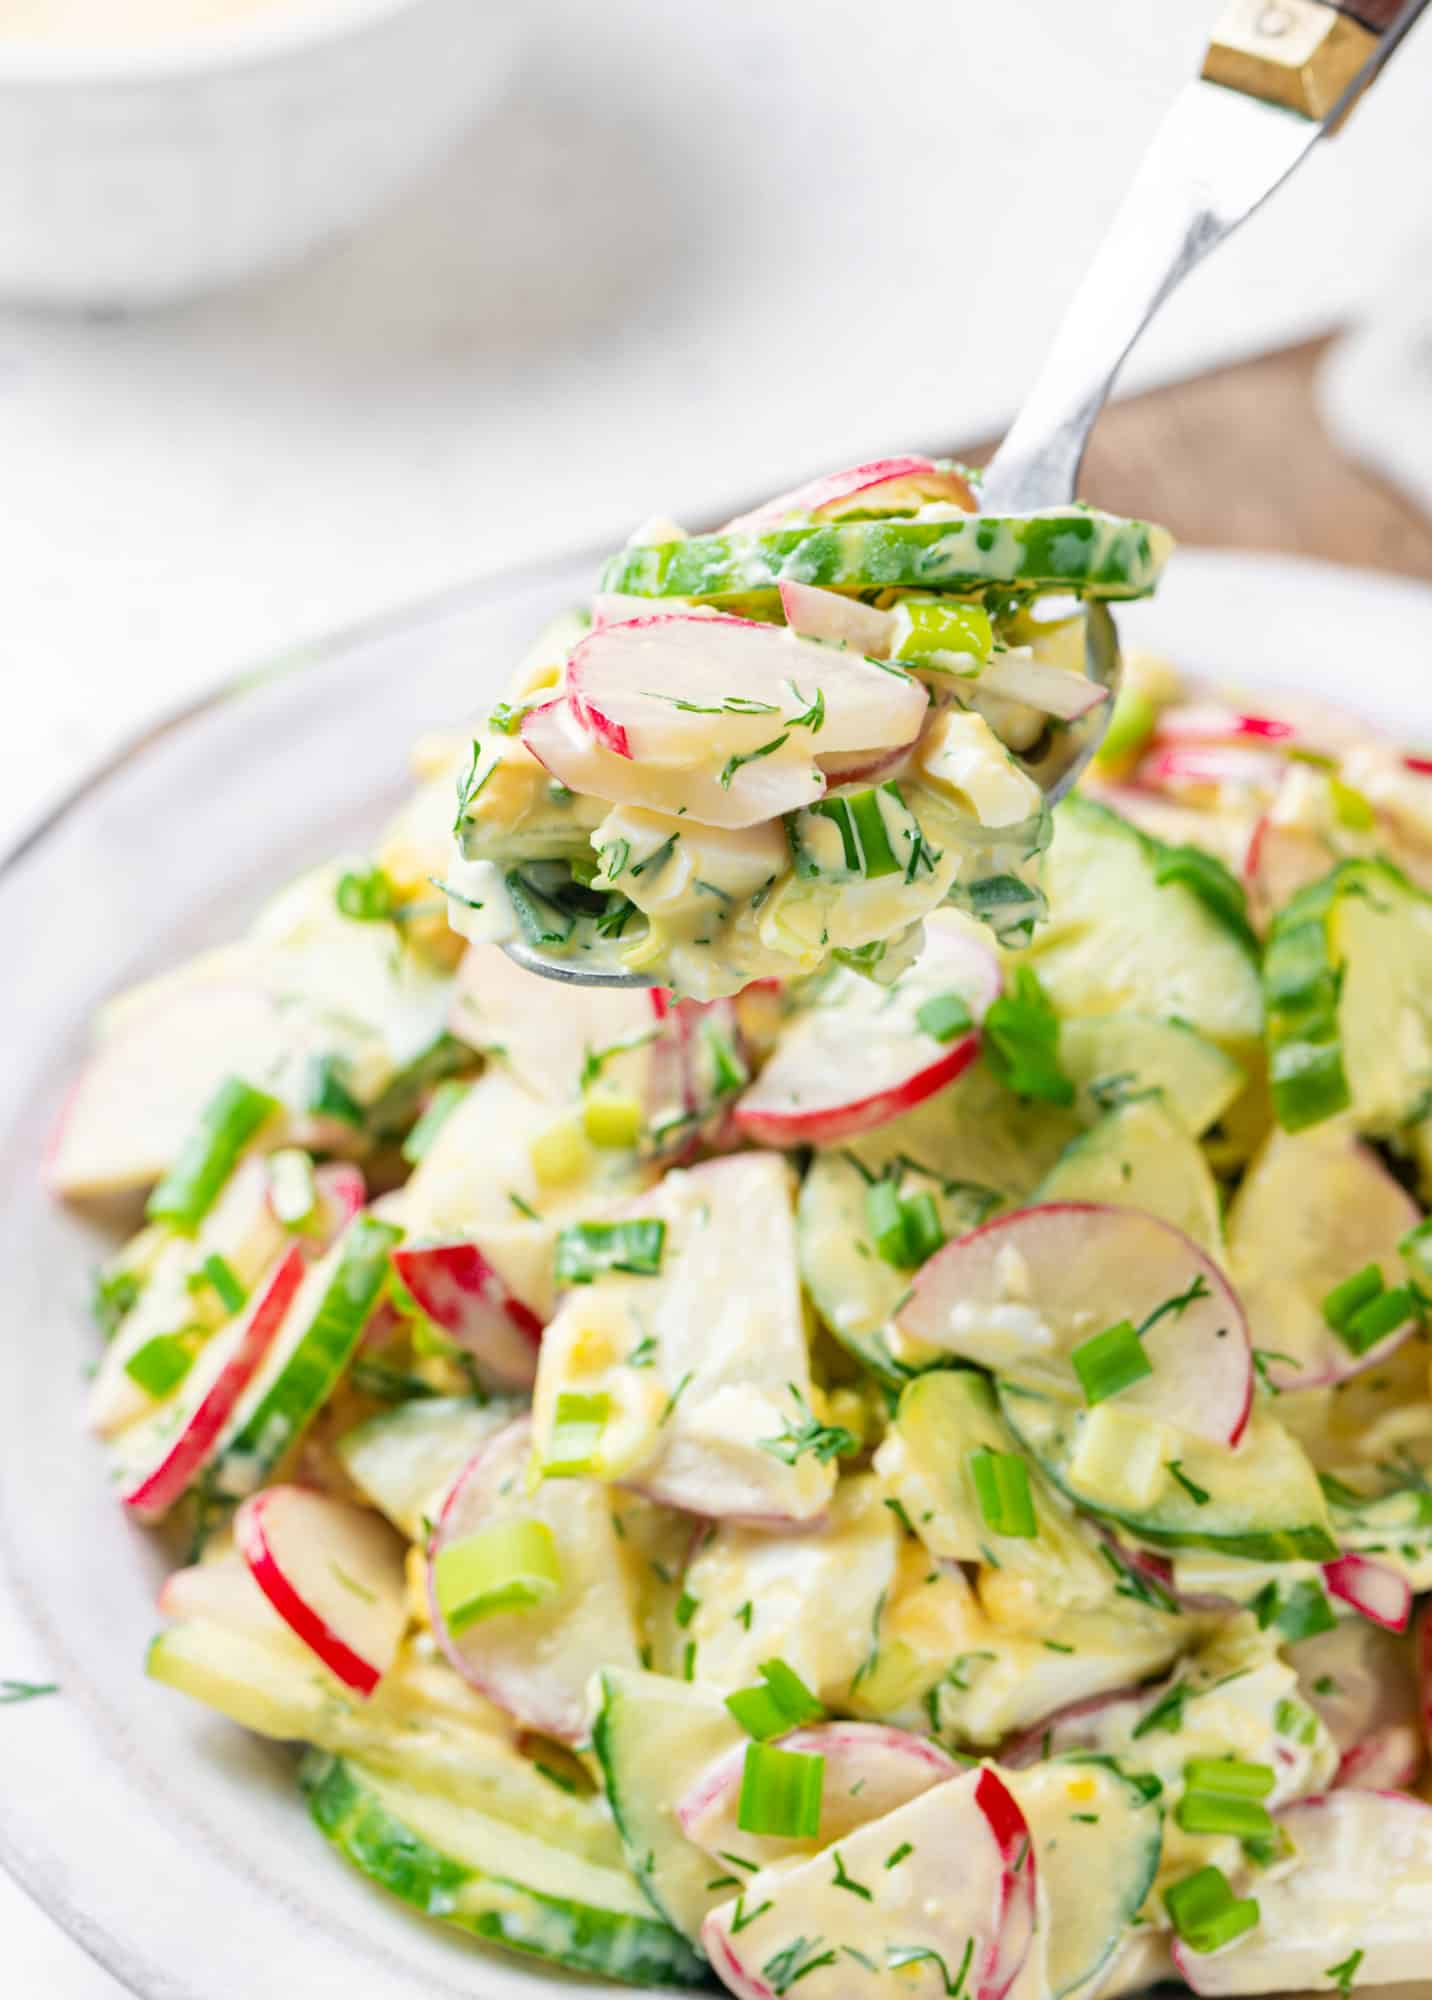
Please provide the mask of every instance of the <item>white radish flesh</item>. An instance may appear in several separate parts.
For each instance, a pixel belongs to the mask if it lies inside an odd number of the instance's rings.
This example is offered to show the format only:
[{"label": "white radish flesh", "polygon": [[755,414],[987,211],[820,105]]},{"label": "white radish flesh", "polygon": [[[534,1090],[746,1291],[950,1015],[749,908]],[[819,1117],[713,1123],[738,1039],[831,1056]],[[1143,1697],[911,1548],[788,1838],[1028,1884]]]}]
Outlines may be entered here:
[{"label": "white radish flesh", "polygon": [[[140,1419],[132,1434],[121,1434],[118,1451],[126,1470],[120,1485],[121,1502],[143,1520],[158,1519],[188,1490],[208,1462],[238,1402],[263,1361],[302,1282],[306,1263],[296,1246],[287,1251],[253,1295],[239,1319],[211,1339],[178,1392],[173,1407],[166,1404],[154,1418]],[[182,1413],[175,1424],[175,1407]]]},{"label": "white radish flesh", "polygon": [[896,1320],[902,1332],[1029,1386],[1082,1400],[1083,1389],[1070,1357],[1076,1346],[1123,1321],[1144,1329],[1141,1345],[1152,1372],[1118,1392],[1118,1406],[1218,1443],[1235,1445],[1246,1426],[1252,1400],[1253,1373],[1247,1324],[1238,1298],[1214,1263],[1178,1230],[1139,1211],[1085,1203],[1051,1203],[1007,1214],[944,1247],[917,1274],[911,1299]]},{"label": "white radish flesh", "polygon": [[1227,1951],[1201,1955],[1180,1940],[1173,1948],[1178,1971],[1199,1996],[1282,1994],[1294,1989],[1336,1990],[1336,1969],[1358,1952],[1355,1980],[1358,1990],[1402,1980],[1425,1981],[1432,1928],[1432,1806],[1402,1795],[1345,1789],[1289,1807],[1278,1819],[1296,1849],[1297,1865],[1284,1875],[1258,1881],[1259,1925]]},{"label": "white radish flesh", "polygon": [[403,1542],[385,1522],[368,1510],[330,1496],[294,1486],[272,1486],[244,1501],[234,1520],[237,1547],[260,1589],[289,1628],[341,1682],[360,1695],[369,1696],[392,1665],[407,1621]]},{"label": "white radish flesh", "polygon": [[[884,989],[846,970],[834,975],[812,1006],[793,1019],[760,1077],[737,1104],[736,1123],[746,1138],[769,1145],[827,1145],[877,1127],[918,1104],[958,1076],[978,1052],[977,1024],[1000,990],[1000,972],[994,953],[968,930],[931,919],[919,959],[892,989]],[[971,1027],[937,1039],[918,1020],[920,1010],[945,995],[954,995],[968,1011]]]},{"label": "white radish flesh", "polygon": [[400,1278],[424,1311],[493,1377],[506,1387],[526,1387],[535,1380],[543,1320],[510,1289],[476,1240],[402,1247],[394,1252],[394,1264]]},{"label": "white radish flesh", "polygon": [[934,1743],[900,1729],[873,1723],[835,1722],[794,1730],[776,1739],[778,1748],[788,1752],[825,1758],[819,1833],[805,1840],[750,1835],[739,1828],[738,1812],[746,1754],[744,1743],[721,1757],[677,1803],[676,1814],[686,1837],[716,1855],[723,1849],[737,1852],[764,1867],[792,1855],[813,1853],[961,1773],[958,1764]]},{"label": "white radish flesh", "polygon": [[430,1594],[434,1632],[451,1664],[472,1686],[525,1727],[570,1743],[585,1741],[590,1726],[589,1685],[596,1671],[604,1666],[638,1667],[637,1638],[624,1565],[605,1489],[585,1479],[547,1479],[527,1492],[533,1426],[525,1419],[511,1425],[479,1450],[452,1488],[433,1539],[432,1557],[495,1524],[523,1520],[540,1521],[550,1530],[559,1558],[560,1578],[555,1595],[544,1604],[485,1617],[455,1635],[448,1628],[432,1584]]},{"label": "white radish flesh", "polygon": [[[1005,2000],[1028,1959],[1037,1923],[1036,1861],[1029,1829],[1010,1792],[995,1770],[985,1767],[944,1783],[810,1860],[750,1876],[739,1899],[710,1913],[701,1933],[714,1969],[740,2000],[774,2000],[796,1969],[807,2000],[849,2000],[857,1979],[877,1979],[876,1991],[939,1992],[957,1990],[969,2000]],[[845,1877],[870,1891],[863,1897],[836,1886],[835,1856]],[[912,1974],[896,1979],[902,1965],[920,1966],[923,1985],[906,1988]]]}]

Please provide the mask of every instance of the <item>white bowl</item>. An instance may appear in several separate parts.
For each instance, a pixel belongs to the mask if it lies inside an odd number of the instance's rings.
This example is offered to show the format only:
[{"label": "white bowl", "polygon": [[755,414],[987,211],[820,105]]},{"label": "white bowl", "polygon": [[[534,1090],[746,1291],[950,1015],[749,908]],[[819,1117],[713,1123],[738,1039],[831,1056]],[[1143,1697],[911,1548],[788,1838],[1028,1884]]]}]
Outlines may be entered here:
[{"label": "white bowl", "polygon": [[[354,1875],[308,1824],[287,1755],[143,1676],[143,1648],[159,1622],[152,1599],[166,1566],[158,1544],[119,1517],[99,1449],[82,1431],[83,1370],[98,1350],[84,1307],[89,1272],[111,1240],[86,1216],[57,1207],[41,1186],[42,1147],[85,1049],[94,1007],[118,987],[236,933],[262,898],[297,869],[362,843],[406,792],[402,750],[409,738],[479,709],[545,618],[591,592],[597,563],[576,559],[499,578],[312,650],[303,670],[253,676],[138,744],[55,809],[47,826],[0,866],[0,934],[9,946],[0,988],[0,1326],[5,1358],[0,1410],[0,1675],[60,1684],[60,1694],[0,1717],[0,1861],[83,1946],[143,2000],[249,2000],[268,1994],[342,2000],[631,2000],[631,1989],[574,1981],[443,1933]],[[1126,639],[1159,647],[1210,680],[1280,688],[1356,704],[1390,728],[1426,728],[1425,661],[1432,657],[1432,588],[1391,577],[1282,558],[1180,550],[1158,599],[1118,613]],[[1428,1984],[1381,1990],[1378,2000],[1428,2000]],[[0,1969],[5,2000],[42,2000],[24,1992]]]},{"label": "white bowl", "polygon": [[448,148],[506,80],[520,16],[516,0],[297,0],[230,28],[96,48],[0,37],[0,297],[29,304],[120,309],[172,303],[290,263],[369,214]]}]

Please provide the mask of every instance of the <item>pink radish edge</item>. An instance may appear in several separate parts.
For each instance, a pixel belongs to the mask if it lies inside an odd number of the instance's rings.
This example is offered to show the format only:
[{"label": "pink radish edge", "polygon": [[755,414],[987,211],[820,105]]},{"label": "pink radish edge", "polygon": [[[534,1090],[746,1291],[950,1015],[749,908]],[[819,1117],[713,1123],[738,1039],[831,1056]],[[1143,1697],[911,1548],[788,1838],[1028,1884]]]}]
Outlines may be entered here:
[{"label": "pink radish edge", "polygon": [[286,1252],[265,1281],[263,1294],[253,1310],[238,1346],[158,1465],[120,1496],[124,1505],[142,1519],[156,1519],[179,1499],[206,1462],[224,1426],[283,1323],[307,1269],[301,1251],[295,1246]]},{"label": "pink radish edge", "polygon": [[736,1106],[733,1118],[745,1137],[778,1147],[806,1141],[824,1145],[871,1130],[924,1101],[958,1077],[976,1057],[981,1043],[977,1030],[959,1038],[929,1066],[903,1082],[839,1106],[787,1112]]},{"label": "pink radish edge", "polygon": [[268,1545],[263,1522],[264,1505],[276,1489],[267,1489],[254,1495],[239,1508],[234,1521],[235,1542],[256,1584],[288,1627],[342,1683],[364,1697],[370,1696],[381,1682],[382,1672],[353,1651],[325,1619],[295,1590]]},{"label": "pink radish edge", "polygon": [[1391,1632],[1401,1633],[1406,1630],[1411,1616],[1413,1593],[1405,1578],[1390,1567],[1353,1551],[1322,1567],[1323,1580],[1330,1595],[1349,1605],[1373,1623]]},{"label": "pink radish edge", "polygon": [[[922,1764],[943,1779],[959,1775],[961,1767],[935,1743],[890,1725],[835,1722],[792,1730],[774,1739],[777,1748],[787,1751],[825,1755],[828,1760],[844,1751],[884,1750],[907,1761]],[[740,1782],[747,1746],[738,1744],[718,1757],[677,1802],[676,1817],[689,1838],[698,1838],[693,1831],[705,1814]]]}]

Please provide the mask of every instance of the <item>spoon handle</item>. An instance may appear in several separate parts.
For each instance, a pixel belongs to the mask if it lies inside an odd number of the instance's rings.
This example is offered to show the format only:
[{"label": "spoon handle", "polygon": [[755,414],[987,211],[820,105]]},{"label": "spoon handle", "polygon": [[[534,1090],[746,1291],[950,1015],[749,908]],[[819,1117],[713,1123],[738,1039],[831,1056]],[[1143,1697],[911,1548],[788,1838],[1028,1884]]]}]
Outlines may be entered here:
[{"label": "spoon handle", "polygon": [[986,473],[980,506],[991,513],[1022,512],[1072,502],[1088,435],[1130,349],[1175,286],[1289,175],[1323,134],[1337,125],[1430,0],[1340,0],[1234,0],[1219,18],[1200,80],[1185,87],[1158,131],[1058,331],[1032,391]]}]

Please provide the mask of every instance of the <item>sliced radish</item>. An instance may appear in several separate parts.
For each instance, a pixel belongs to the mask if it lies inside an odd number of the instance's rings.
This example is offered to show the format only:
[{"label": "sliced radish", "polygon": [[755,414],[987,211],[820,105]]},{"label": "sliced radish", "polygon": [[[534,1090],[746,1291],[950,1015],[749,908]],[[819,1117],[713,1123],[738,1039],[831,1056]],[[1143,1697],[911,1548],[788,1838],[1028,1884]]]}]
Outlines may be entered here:
[{"label": "sliced radish", "polygon": [[207,1463],[237,1403],[265,1357],[303,1280],[306,1262],[296,1246],[287,1251],[253,1295],[240,1317],[210,1341],[170,1404],[152,1419],[141,1419],[134,1438],[120,1440],[121,1461],[127,1468],[120,1487],[121,1502],[143,1519],[157,1519],[187,1491]]},{"label": "sliced radish", "polygon": [[560,1564],[560,1581],[552,1600],[528,1609],[497,1613],[453,1634],[444,1619],[430,1574],[430,1600],[434,1633],[451,1664],[476,1689],[526,1727],[573,1744],[585,1740],[590,1723],[589,1684],[599,1667],[638,1667],[638,1647],[626,1571],[605,1489],[586,1479],[547,1479],[527,1491],[533,1425],[525,1418],[507,1427],[477,1452],[452,1487],[432,1540],[432,1557],[497,1523],[535,1519],[550,1529]]},{"label": "sliced radish", "polygon": [[891,612],[879,610],[836,592],[796,582],[783,582],[780,586],[781,604],[788,626],[800,636],[846,647],[873,659],[887,657],[897,624]]},{"label": "sliced radish", "polygon": [[268,1643],[292,1644],[293,1635],[260,1588],[241,1555],[232,1547],[221,1556],[184,1567],[167,1577],[158,1595],[158,1608],[166,1618],[177,1622],[197,1620]]},{"label": "sliced radish", "polygon": [[533,1309],[513,1294],[478,1242],[472,1240],[399,1247],[392,1258],[401,1280],[426,1313],[503,1386],[524,1387],[535,1381],[543,1321]]},{"label": "sliced radish", "polygon": [[736,828],[757,825],[821,796],[826,782],[809,758],[802,765],[783,758],[772,773],[770,756],[739,768],[728,790],[719,785],[719,770],[672,769],[636,763],[603,745],[569,702],[565,698],[526,712],[522,725],[523,742],[552,775],[575,792],[674,816],[684,814],[698,824]]},{"label": "sliced radish", "polygon": [[749,1835],[739,1829],[738,1814],[746,1747],[740,1744],[717,1760],[683,1796],[675,1810],[685,1836],[715,1855],[725,1848],[766,1866],[790,1855],[808,1853],[827,1846],[959,1774],[961,1767],[935,1743],[901,1729],[879,1724],[842,1721],[791,1731],[776,1740],[784,1752],[822,1756],[825,1762],[819,1833],[806,1841]]},{"label": "sliced radish", "polygon": [[1256,740],[1271,742],[1292,741],[1296,733],[1291,722],[1270,716],[1244,713],[1216,702],[1176,704],[1161,711],[1153,740],[1173,744],[1217,744]]},{"label": "sliced radish", "polygon": [[1410,1621],[1413,1595],[1410,1585],[1399,1572],[1371,1557],[1356,1553],[1349,1553],[1323,1567],[1323,1579],[1329,1594],[1350,1606],[1374,1624],[1391,1633],[1404,1633]]},{"label": "sliced radish", "polygon": [[1015,701],[1061,720],[1074,720],[1110,700],[1110,690],[1084,674],[1015,653],[995,657],[980,673],[971,690],[1006,700]]},{"label": "sliced radish", "polygon": [[1415,1331],[1415,1306],[1403,1322],[1359,1353],[1327,1323],[1323,1303],[1335,1286],[1374,1263],[1390,1286],[1397,1285],[1402,1266],[1397,1244],[1420,1220],[1420,1209],[1370,1148],[1336,1122],[1327,1122],[1293,1135],[1276,1128],[1246,1174],[1227,1217],[1228,1266],[1264,1350],[1271,1384],[1280,1391],[1324,1387],[1355,1377],[1383,1362]]},{"label": "sliced radish", "polygon": [[[840,1840],[838,1846],[793,1866],[789,1862],[749,1877],[739,1898],[710,1913],[701,1935],[715,1970],[740,2000],[776,2000],[796,1973],[809,2000],[847,2000],[870,1970],[892,1990],[904,1990],[905,1981],[891,1978],[904,1965],[921,1967],[921,1992],[955,1991],[956,1974],[963,1968],[962,1996],[970,2000],[1005,2000],[1024,1966],[1035,1936],[1037,1901],[1036,1862],[1029,1827],[1009,1790],[994,1770],[987,1767],[955,1777]],[[841,1886],[840,1877],[871,1890],[867,1898]]]},{"label": "sliced radish", "polygon": [[1140,1689],[1131,1687],[1085,1698],[1053,1713],[1005,1743],[999,1751],[999,1764],[1013,1771],[1033,1766],[1051,1756],[1101,1749],[1109,1738],[1109,1727],[1122,1707],[1134,1716],[1144,1704],[1144,1695]]},{"label": "sliced radish", "polygon": [[1176,1967],[1197,1995],[1208,1996],[1282,1993],[1295,1989],[1335,1990],[1337,1969],[1358,1953],[1352,1976],[1358,1990],[1407,1979],[1423,1991],[1432,1926],[1432,1806],[1401,1794],[1344,1789],[1290,1806],[1278,1819],[1293,1845],[1298,1863],[1285,1874],[1261,1876],[1256,1891],[1259,1913],[1258,1926],[1227,1950],[1202,1955],[1180,1940],[1173,1945]]},{"label": "sliced radish", "polygon": [[1269,811],[1261,814],[1252,827],[1240,873],[1246,887],[1266,916],[1281,908],[1297,891],[1326,874],[1331,861],[1326,843],[1302,828],[1277,821]]},{"label": "sliced radish", "polygon": [[1341,1758],[1335,1782],[1336,1787],[1374,1791],[1404,1791],[1412,1789],[1420,1777],[1425,1760],[1422,1742],[1415,1732],[1387,1727],[1378,1731],[1348,1750]]},{"label": "sliced radish", "polygon": [[830,787],[861,782],[875,782],[887,777],[899,769],[909,754],[907,745],[873,755],[864,752],[838,753],[816,757],[816,762]]},{"label": "sliced radish", "polygon": [[848,512],[909,512],[930,501],[946,501],[967,512],[976,512],[977,500],[967,481],[951,467],[943,467],[925,457],[905,455],[872,461],[808,481],[727,522],[721,532],[728,534],[760,534],[778,527],[793,516],[835,520]]},{"label": "sliced radish", "polygon": [[1432,1750],[1432,1602],[1424,1605],[1417,1622],[1415,1642],[1416,1648],[1416,1666],[1423,1728],[1428,1747]]},{"label": "sliced radish", "polygon": [[243,1502],[234,1520],[237,1547],[260,1589],[289,1628],[341,1682],[362,1696],[371,1695],[392,1665],[407,1621],[403,1543],[393,1530],[372,1511],[309,1489],[281,1485],[265,1489]]},{"label": "sliced radish", "polygon": [[[787,628],[743,618],[693,618],[668,612],[591,632],[568,661],[568,698],[581,721],[616,754],[679,770],[705,768],[734,756],[748,756],[786,731],[792,739],[791,776],[798,776],[816,750],[886,750],[915,741],[929,698],[917,681],[856,654],[813,644]],[[825,706],[815,723],[794,720],[811,709],[818,695]],[[727,789],[736,790],[743,766],[729,777]]]},{"label": "sliced radish", "polygon": [[1070,1355],[1081,1343],[1126,1320],[1144,1331],[1141,1344],[1152,1372],[1118,1393],[1118,1405],[1217,1443],[1235,1445],[1246,1427],[1253,1394],[1251,1344],[1241,1302],[1215,1264],[1179,1230],[1140,1211],[1086,1203],[1050,1203],[1004,1215],[944,1247],[917,1273],[910,1301],[896,1318],[900,1331],[1034,1388],[1082,1400],[1083,1389]]},{"label": "sliced radish", "polygon": [[1229,786],[1276,790],[1287,768],[1284,760],[1277,752],[1238,745],[1186,745],[1153,750],[1137,764],[1129,782],[1137,788],[1178,791]]},{"label": "sliced radish", "polygon": [[[836,972],[808,1009],[795,1016],[755,1085],[742,1096],[735,1113],[740,1131],[754,1142],[779,1146],[827,1145],[876,1127],[920,1103],[957,1077],[978,1054],[978,1023],[999,991],[1000,973],[993,951],[967,929],[932,919],[918,960],[891,989],[881,988],[852,971]],[[972,1026],[957,1031],[937,1022],[938,1034],[920,1024],[920,1012],[932,1019],[940,999],[948,994],[963,1004]]]}]

